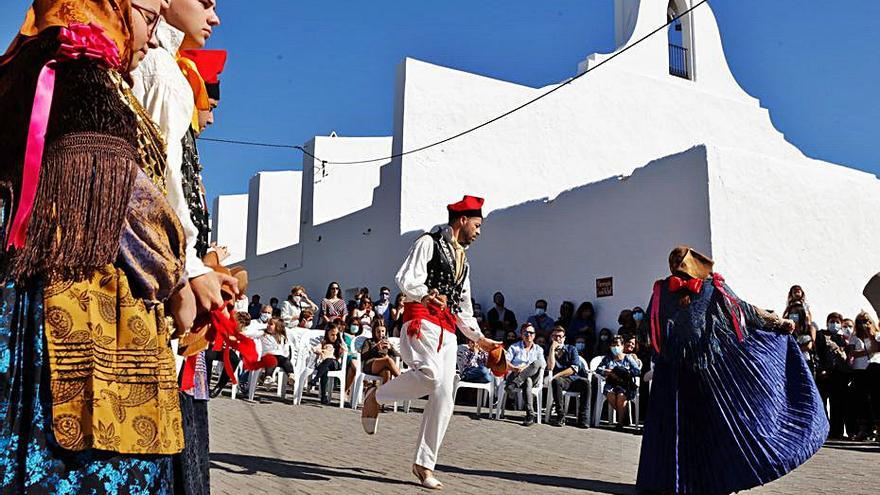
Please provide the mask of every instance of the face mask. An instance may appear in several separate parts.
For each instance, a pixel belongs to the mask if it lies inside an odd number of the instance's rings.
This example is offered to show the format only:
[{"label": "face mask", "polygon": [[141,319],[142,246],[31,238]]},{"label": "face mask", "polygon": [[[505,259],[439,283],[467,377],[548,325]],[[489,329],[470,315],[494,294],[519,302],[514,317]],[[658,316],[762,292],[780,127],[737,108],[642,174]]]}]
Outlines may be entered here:
[{"label": "face mask", "polygon": [[351,334],[357,333],[359,327],[356,325],[350,325],[349,328],[349,333],[353,333]]},{"label": "face mask", "polygon": [[267,313],[261,313],[259,318],[261,322],[266,323],[270,319],[271,315]]},{"label": "face mask", "polygon": [[633,317],[636,322],[641,322],[643,318],[643,313],[639,312],[635,312],[637,313],[633,313]]},{"label": "face mask", "polygon": [[848,327],[843,327],[843,333],[848,336],[851,336],[853,333],[853,327],[852,327],[846,326]]},{"label": "face mask", "polygon": [[600,335],[600,340],[604,342],[608,340],[610,338],[606,335],[602,335],[601,337]]},{"label": "face mask", "polygon": [[293,300],[298,303],[302,300],[301,296],[293,296]]},{"label": "face mask", "polygon": [[586,344],[582,342],[579,342],[575,344],[576,349],[580,352],[584,350],[586,348]]},{"label": "face mask", "polygon": [[611,348],[611,353],[615,356],[620,356],[622,353],[623,355],[623,348],[619,346],[616,346]]},{"label": "face mask", "polygon": [[839,332],[841,327],[839,323],[835,322],[831,323],[829,323],[828,327],[828,331],[835,334]]},{"label": "face mask", "polygon": [[536,308],[535,311],[536,316],[541,316],[545,314],[545,309],[541,308]]},{"label": "face mask", "polygon": [[798,323],[800,319],[800,315],[795,313],[796,314],[791,314],[789,317],[793,322]]}]

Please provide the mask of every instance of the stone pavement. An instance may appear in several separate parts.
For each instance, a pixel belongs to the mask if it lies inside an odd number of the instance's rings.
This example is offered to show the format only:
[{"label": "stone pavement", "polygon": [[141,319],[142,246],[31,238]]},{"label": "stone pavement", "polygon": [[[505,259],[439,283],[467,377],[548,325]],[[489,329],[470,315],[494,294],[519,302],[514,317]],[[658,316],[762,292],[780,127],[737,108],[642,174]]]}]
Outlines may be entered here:
[{"label": "stone pavement", "polygon": [[[307,399],[299,406],[279,402],[249,403],[224,397],[210,402],[211,432],[211,482],[213,494],[384,494],[428,493],[415,484],[410,468],[414,451],[414,441],[421,417],[417,400],[411,413],[389,413],[382,416],[379,435],[369,438],[361,429],[358,411],[321,406]],[[472,408],[458,405],[440,454],[438,477],[445,483],[445,493],[464,494],[633,494],[641,436],[602,428],[583,431],[573,427],[557,428],[541,424],[526,428],[519,426],[520,412],[508,412],[508,420],[475,420]],[[875,445],[839,443],[827,445],[805,465],[775,482],[746,493],[751,494],[822,494],[836,491],[848,495],[878,493],[880,448]],[[458,401],[463,404],[469,397],[462,394]]]}]

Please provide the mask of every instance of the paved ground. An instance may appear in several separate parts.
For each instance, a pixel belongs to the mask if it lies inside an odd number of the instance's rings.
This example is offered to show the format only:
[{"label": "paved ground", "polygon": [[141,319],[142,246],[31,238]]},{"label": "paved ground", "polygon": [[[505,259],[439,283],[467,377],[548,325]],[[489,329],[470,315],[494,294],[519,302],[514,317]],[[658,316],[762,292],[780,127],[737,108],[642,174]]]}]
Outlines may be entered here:
[{"label": "paved ground", "polygon": [[[378,436],[368,437],[361,430],[358,411],[321,406],[307,400],[300,406],[277,402],[255,404],[223,398],[211,400],[212,489],[214,494],[302,494],[357,493],[408,494],[425,492],[415,484],[410,469],[415,437],[421,416],[418,411],[383,415]],[[582,431],[572,427],[556,428],[544,425],[524,428],[514,421],[520,413],[510,412],[510,420],[474,420],[472,408],[458,406],[441,453],[438,476],[445,483],[445,493],[466,494],[504,493],[509,494],[633,494],[641,436],[601,428]],[[880,463],[880,447],[846,443],[829,444],[806,464],[778,481],[748,492],[752,494],[822,494],[836,491],[848,495],[878,493],[878,467]]]}]

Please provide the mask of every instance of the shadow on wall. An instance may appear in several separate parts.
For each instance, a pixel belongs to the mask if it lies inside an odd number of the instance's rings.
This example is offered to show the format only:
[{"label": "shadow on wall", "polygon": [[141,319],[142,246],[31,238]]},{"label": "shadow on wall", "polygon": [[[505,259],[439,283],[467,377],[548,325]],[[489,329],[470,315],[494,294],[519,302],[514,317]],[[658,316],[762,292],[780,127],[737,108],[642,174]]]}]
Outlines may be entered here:
[{"label": "shadow on wall", "polygon": [[[645,304],[653,280],[665,276],[667,252],[678,243],[687,243],[711,255],[709,217],[707,149],[703,145],[651,162],[624,178],[614,177],[568,190],[552,200],[531,201],[491,212],[485,220],[481,239],[469,250],[474,298],[488,311],[493,291],[504,291],[509,307],[525,320],[536,298],[548,299],[553,317],[562,300],[594,300],[602,325],[612,327],[620,308]],[[371,207],[318,226],[303,225],[302,243],[245,262],[252,276],[251,293],[284,296],[294,282],[305,285],[313,297],[321,297],[329,280],[339,280],[345,289],[364,286],[375,289],[382,285],[393,287],[393,278],[412,242],[423,232],[413,231],[399,234],[399,190],[396,196],[388,184],[400,184],[399,162],[382,167],[382,178]],[[596,278],[613,277],[613,296],[596,300]],[[445,215],[444,205],[437,205],[438,217]],[[606,317],[614,316],[603,322],[602,306]]]}]

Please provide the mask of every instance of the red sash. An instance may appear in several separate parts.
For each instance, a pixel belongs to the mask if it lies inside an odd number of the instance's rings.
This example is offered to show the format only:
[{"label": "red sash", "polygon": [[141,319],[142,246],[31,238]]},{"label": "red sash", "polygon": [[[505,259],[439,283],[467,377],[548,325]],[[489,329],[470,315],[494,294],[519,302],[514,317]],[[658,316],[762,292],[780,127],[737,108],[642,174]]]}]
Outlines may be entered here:
[{"label": "red sash", "polygon": [[403,317],[404,323],[409,323],[407,333],[410,338],[419,338],[421,335],[421,322],[424,320],[435,324],[446,332],[441,332],[438,350],[442,347],[444,333],[449,332],[455,334],[456,328],[456,319],[447,305],[444,310],[435,305],[427,305],[417,302],[407,302],[404,306],[404,313]]}]

